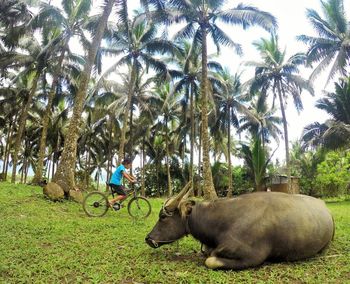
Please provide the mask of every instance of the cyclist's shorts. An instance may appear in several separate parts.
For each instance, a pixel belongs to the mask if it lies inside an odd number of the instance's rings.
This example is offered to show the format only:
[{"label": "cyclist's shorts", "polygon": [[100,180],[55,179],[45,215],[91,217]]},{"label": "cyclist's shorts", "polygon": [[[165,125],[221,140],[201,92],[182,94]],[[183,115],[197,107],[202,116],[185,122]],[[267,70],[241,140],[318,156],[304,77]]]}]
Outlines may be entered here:
[{"label": "cyclist's shorts", "polygon": [[122,185],[109,184],[113,193],[115,193],[119,195],[123,195],[125,196],[126,194],[125,187]]}]

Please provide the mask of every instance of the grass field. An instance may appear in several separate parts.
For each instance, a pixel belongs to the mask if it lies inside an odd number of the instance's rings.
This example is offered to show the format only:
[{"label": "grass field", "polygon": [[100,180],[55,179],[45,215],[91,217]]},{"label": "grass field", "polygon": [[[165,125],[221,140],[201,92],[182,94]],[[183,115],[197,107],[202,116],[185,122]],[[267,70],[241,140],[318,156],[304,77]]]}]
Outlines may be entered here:
[{"label": "grass field", "polygon": [[118,212],[109,211],[103,218],[87,218],[79,204],[71,202],[54,203],[44,199],[41,188],[22,185],[12,185],[8,183],[0,183],[0,283],[350,283],[350,201],[344,201],[327,203],[334,215],[336,223],[336,233],[334,241],[326,254],[309,260],[291,263],[269,263],[258,268],[241,271],[214,271],[204,268],[204,258],[200,252],[200,244],[191,237],[186,237],[176,244],[162,247],[156,250],[152,249],[145,244],[144,238],[156,222],[162,201],[158,199],[151,200],[153,208],[152,215],[145,221],[134,222],[128,216],[125,208]]}]

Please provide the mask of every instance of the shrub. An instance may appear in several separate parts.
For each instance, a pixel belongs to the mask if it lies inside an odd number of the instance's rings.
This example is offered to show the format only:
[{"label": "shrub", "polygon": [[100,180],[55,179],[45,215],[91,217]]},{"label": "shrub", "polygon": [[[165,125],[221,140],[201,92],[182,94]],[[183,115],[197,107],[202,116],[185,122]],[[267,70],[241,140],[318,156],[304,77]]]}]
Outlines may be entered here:
[{"label": "shrub", "polygon": [[348,187],[350,180],[350,171],[349,173],[350,165],[350,152],[346,152],[344,153],[332,151],[327,154],[325,160],[317,166],[317,170],[316,183],[320,191],[319,193],[323,196],[338,196],[347,193]]}]

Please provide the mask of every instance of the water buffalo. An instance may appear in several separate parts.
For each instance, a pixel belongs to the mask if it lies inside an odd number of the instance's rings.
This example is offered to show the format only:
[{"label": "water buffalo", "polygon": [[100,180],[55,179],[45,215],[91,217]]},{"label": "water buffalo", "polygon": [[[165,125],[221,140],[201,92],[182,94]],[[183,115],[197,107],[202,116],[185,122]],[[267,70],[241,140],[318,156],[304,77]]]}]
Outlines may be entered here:
[{"label": "water buffalo", "polygon": [[311,257],[322,251],[331,241],[334,234],[334,224],[332,216],[322,200],[307,196],[273,192],[263,192],[247,194],[231,199],[220,199],[210,202],[198,202],[187,199],[186,192],[190,186],[188,185],[174,198],[165,203],[159,214],[159,219],[152,231],[146,237],[147,244],[154,248],[173,242],[186,235],[190,234],[205,245],[207,254],[205,265],[212,269],[241,269],[261,265],[266,259],[293,261]]}]

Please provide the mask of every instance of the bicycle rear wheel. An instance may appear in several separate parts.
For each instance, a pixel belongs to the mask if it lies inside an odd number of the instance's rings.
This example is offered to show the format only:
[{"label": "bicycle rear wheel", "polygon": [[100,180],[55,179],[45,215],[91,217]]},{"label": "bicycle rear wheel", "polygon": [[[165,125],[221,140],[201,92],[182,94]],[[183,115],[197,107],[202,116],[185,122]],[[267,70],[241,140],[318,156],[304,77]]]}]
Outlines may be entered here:
[{"label": "bicycle rear wheel", "polygon": [[83,208],[86,214],[91,217],[101,217],[106,214],[107,211],[109,207],[108,199],[106,195],[101,192],[97,191],[92,191],[94,192],[91,192],[87,195],[86,196],[83,201]]},{"label": "bicycle rear wheel", "polygon": [[151,212],[151,205],[147,199],[143,197],[134,197],[129,201],[128,206],[128,212],[131,217],[138,219],[145,218],[149,216]]}]

